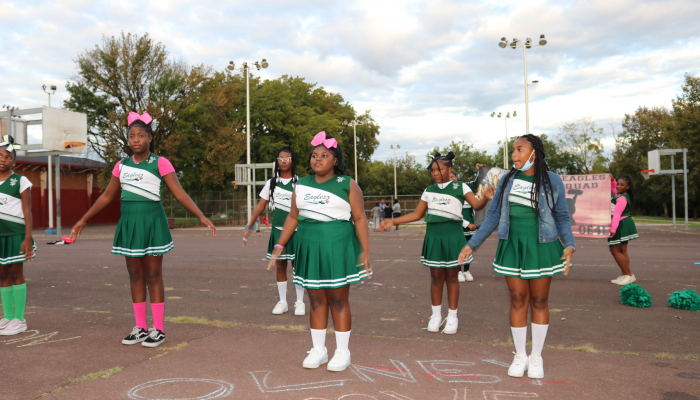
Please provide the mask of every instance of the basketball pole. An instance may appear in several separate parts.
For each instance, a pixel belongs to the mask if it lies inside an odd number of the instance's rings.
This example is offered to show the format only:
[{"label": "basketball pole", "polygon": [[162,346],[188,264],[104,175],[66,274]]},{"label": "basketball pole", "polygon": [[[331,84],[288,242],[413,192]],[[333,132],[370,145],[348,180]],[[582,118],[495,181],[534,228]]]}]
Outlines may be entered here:
[{"label": "basketball pole", "polygon": [[61,213],[60,190],[60,156],[57,152],[56,157],[56,169],[55,173],[56,189],[56,240],[57,243],[61,241]]}]

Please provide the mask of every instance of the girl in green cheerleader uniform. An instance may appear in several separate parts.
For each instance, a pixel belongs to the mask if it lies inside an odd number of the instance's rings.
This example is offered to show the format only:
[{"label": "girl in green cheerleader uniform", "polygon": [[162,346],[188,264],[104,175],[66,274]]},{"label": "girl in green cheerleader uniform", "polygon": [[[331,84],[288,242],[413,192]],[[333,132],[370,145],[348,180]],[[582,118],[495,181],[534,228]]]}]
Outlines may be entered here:
[{"label": "girl in green cheerleader uniform", "polygon": [[[470,204],[466,201],[464,201],[462,211],[462,217],[463,219],[462,224],[464,236],[467,241],[476,233],[477,228],[474,224],[474,210]],[[471,262],[461,264],[461,269],[458,274],[458,281],[461,282],[473,281],[474,279],[469,270]],[[473,193],[477,189],[478,185],[476,181],[467,184]],[[457,181],[459,180],[456,174],[452,171],[449,178],[453,181]]]},{"label": "girl in green cheerleader uniform", "polygon": [[[146,111],[141,115],[131,111],[128,117],[128,143],[134,155],[118,162],[113,169],[112,178],[106,190],[89,210],[74,226],[71,232],[71,238],[76,241],[87,222],[111,203],[121,191],[121,216],[117,226],[113,242],[112,253],[125,256],[131,285],[131,294],[135,316],[136,325],[128,336],[122,340],[122,344],[129,345],[140,343],[145,347],[158,347],[165,339],[163,324],[164,314],[164,288],[162,274],[163,255],[173,249],[174,246],[161,200],[161,188],[164,182],[176,199],[206,226],[211,228],[215,237],[216,231],[214,225],[206,218],[182,188],[172,165],[167,159],[153,154],[153,132],[151,126],[152,118]],[[150,297],[154,328],[148,329],[146,319],[146,290]]]},{"label": "girl in green cheerleader uniform", "polygon": [[[438,332],[442,323],[447,322],[442,333],[455,334],[458,327],[457,310],[459,298],[459,286],[458,273],[460,272],[458,258],[460,250],[466,243],[462,227],[462,212],[464,200],[477,210],[483,208],[488,200],[486,195],[479,201],[467,184],[459,181],[450,181],[450,175],[452,168],[453,152],[449,152],[445,157],[438,152],[428,167],[434,183],[425,190],[418,205],[413,213],[392,220],[384,220],[382,229],[387,229],[393,224],[403,224],[420,220],[424,215],[427,226],[420,260],[425,266],[430,268],[432,313],[427,330],[431,332]],[[445,283],[447,287],[448,307],[448,317],[443,321],[441,315],[441,303]],[[471,263],[473,259],[469,258],[466,263]]]},{"label": "girl in green cheerleader uniform", "polygon": [[[284,253],[293,234],[293,254],[295,254],[294,283],[307,289],[311,304],[310,324],[313,347],[303,362],[303,368],[317,368],[328,361],[327,370],[332,371],[343,371],[350,365],[351,357],[348,347],[351,328],[351,315],[349,303],[349,285],[370,277],[372,273],[369,260],[369,230],[364,208],[364,201],[361,189],[350,177],[343,159],[342,150],[336,139],[320,131],[311,142],[313,148],[307,169],[310,175],[299,179],[293,193],[291,210],[285,222],[283,230],[274,249],[268,270],[275,266],[275,260]],[[325,342],[329,309],[333,318],[337,347],[334,356],[329,363]]]},{"label": "girl in green cheerleader uniform", "polygon": [[611,181],[611,190],[614,195],[611,200],[612,206],[612,218],[610,234],[608,240],[608,244],[610,251],[621,270],[623,274],[611,282],[618,285],[623,286],[636,281],[636,277],[631,273],[629,258],[627,251],[627,246],[628,242],[639,237],[635,224],[630,214],[630,211],[634,201],[634,185],[630,176],[624,175],[616,181],[613,177]]},{"label": "girl in green cheerleader uniform", "polygon": [[[245,227],[245,231],[243,239],[243,245],[247,245],[247,238],[254,223],[268,204],[272,212],[271,222],[272,228],[267,251],[267,259],[271,259],[271,255],[282,231],[285,220],[291,209],[292,192],[298,179],[296,175],[297,157],[293,150],[288,146],[284,146],[278,152],[275,163],[273,178],[267,181],[260,194],[261,198],[253,213],[249,222]],[[288,307],[286,299],[287,287],[287,267],[288,261],[292,263],[293,269],[294,254],[292,250],[292,237],[286,246],[287,250],[279,256],[276,265],[277,284],[280,300],[272,310],[272,314],[278,315],[288,311]],[[305,305],[303,301],[304,289],[301,285],[295,285],[296,291],[295,315],[305,315]]]},{"label": "girl in green cheerleader uniform", "polygon": [[23,262],[29,262],[35,257],[36,249],[31,233],[32,225],[31,202],[31,182],[25,177],[17,174],[13,171],[16,155],[16,150],[21,148],[19,144],[15,144],[12,136],[5,135],[0,143],[0,293],[3,311],[3,317],[0,321],[0,335],[14,335],[27,330],[27,324],[24,318],[27,288],[23,274]]},{"label": "girl in green cheerleader uniform", "polygon": [[[566,200],[566,192],[561,176],[548,171],[543,143],[539,137],[529,134],[515,139],[512,158],[515,167],[500,180],[485,220],[460,253],[460,261],[468,259],[494,230],[498,229],[498,245],[493,267],[496,274],[505,276],[510,295],[510,323],[516,354],[508,372],[512,377],[522,377],[526,369],[529,378],[540,379],[544,377],[543,363],[541,353],[545,340],[549,321],[548,300],[550,284],[553,276],[561,273],[568,274],[575,244],[571,228]],[[526,353],[526,344],[528,308],[532,310],[532,350],[529,358]]]}]

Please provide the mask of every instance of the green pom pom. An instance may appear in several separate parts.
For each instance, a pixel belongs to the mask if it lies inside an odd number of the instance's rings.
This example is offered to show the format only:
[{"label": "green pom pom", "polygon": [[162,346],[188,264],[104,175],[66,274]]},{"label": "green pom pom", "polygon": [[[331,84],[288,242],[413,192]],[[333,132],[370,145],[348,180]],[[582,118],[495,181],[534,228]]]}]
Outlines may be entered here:
[{"label": "green pom pom", "polygon": [[621,304],[630,306],[639,307],[650,307],[652,303],[652,297],[645,289],[638,285],[633,283],[627,285],[620,289]]},{"label": "green pom pom", "polygon": [[680,309],[696,311],[700,311],[700,295],[696,294],[696,290],[684,289],[683,290],[672,293],[668,299],[669,305],[675,308]]}]

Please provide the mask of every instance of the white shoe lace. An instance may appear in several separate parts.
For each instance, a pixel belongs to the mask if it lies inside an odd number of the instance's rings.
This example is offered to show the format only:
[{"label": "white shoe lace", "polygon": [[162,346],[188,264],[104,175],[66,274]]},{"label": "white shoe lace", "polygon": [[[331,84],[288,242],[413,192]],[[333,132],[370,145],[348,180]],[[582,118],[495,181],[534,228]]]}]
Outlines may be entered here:
[{"label": "white shoe lace", "polygon": [[455,316],[452,320],[449,316],[443,320],[443,323],[447,322],[445,325],[445,328],[440,332],[443,333],[449,328],[447,327],[451,327],[457,324],[458,322],[458,320]]},{"label": "white shoe lace", "polygon": [[526,362],[527,360],[527,356],[525,355],[520,355],[515,352],[512,353],[515,355],[513,363],[513,365],[517,366],[522,364]]},{"label": "white shoe lace", "polygon": [[136,326],[132,329],[131,335],[133,336],[137,336],[140,333],[141,329],[140,327]]},{"label": "white shoe lace", "polygon": [[[433,324],[434,321],[440,321],[441,317],[442,319],[441,315],[437,314],[433,314],[430,319],[429,322],[429,326]],[[438,325],[438,330],[446,320],[448,318],[446,318]]]},{"label": "white shoe lace", "polygon": [[315,347],[308,351],[307,352],[308,355],[314,357],[319,357],[323,356],[323,352],[322,351],[315,348]]},{"label": "white shoe lace", "polygon": [[542,358],[535,355],[531,355],[529,359],[529,362],[531,366],[537,368],[541,367],[542,362]]},{"label": "white shoe lace", "polygon": [[149,334],[148,336],[153,339],[157,339],[157,338],[159,334],[157,329],[155,328],[150,328],[149,330]]},{"label": "white shoe lace", "polygon": [[342,358],[346,358],[349,354],[349,352],[348,350],[340,349],[336,349],[333,359],[332,358],[331,362],[336,361],[334,362],[339,362],[338,360]]}]

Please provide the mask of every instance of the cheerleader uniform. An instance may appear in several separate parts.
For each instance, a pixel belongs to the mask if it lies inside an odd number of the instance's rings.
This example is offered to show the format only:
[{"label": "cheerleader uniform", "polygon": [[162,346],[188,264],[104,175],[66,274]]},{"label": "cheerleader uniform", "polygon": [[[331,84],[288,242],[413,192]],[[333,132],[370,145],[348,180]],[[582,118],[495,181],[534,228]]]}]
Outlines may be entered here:
[{"label": "cheerleader uniform", "polygon": [[[458,259],[460,251],[467,243],[464,232],[462,228],[464,195],[472,191],[467,184],[459,181],[452,181],[444,183],[436,183],[428,187],[420,198],[429,205],[425,219],[427,225],[420,262],[425,266],[431,268],[450,268],[459,267]],[[470,256],[466,263],[471,263],[474,257]]]},{"label": "cheerleader uniform", "polygon": [[[274,245],[277,243],[282,231],[286,219],[291,209],[291,201],[294,188],[293,178],[284,179],[282,178],[277,178],[277,183],[274,192],[274,201],[269,205],[272,210],[271,224],[272,228],[270,238],[268,243],[267,258],[269,261],[274,250]],[[293,244],[294,234],[287,243],[286,248],[278,258],[280,260],[286,260],[293,261],[295,258],[293,251]],[[270,202],[270,193],[271,179],[266,182],[264,187],[260,193],[260,197]]]},{"label": "cheerleader uniform", "polygon": [[630,205],[631,203],[628,194],[623,194],[621,195],[617,194],[611,199],[611,206],[612,220],[611,231],[615,231],[615,235],[611,238],[608,238],[608,247],[625,243],[626,243],[639,237],[636,228],[636,226],[630,214]]},{"label": "cheerleader uniform", "polygon": [[148,158],[137,164],[133,156],[124,159],[117,163],[113,171],[113,175],[119,178],[122,190],[121,197],[121,214],[116,230],[111,253],[128,257],[160,256],[172,250],[174,246],[168,225],[166,215],[161,202],[161,189],[164,176],[175,171],[171,163],[165,158],[152,154]]},{"label": "cheerleader uniform", "polygon": [[[21,194],[32,187],[31,183],[26,177],[13,173],[8,179],[0,183],[0,265],[8,265],[21,263],[25,261],[26,255],[20,253],[22,244],[26,235],[24,215],[22,205]],[[24,317],[27,287],[24,283],[20,285],[14,285],[0,288],[0,294],[3,310],[3,317],[0,321],[0,335],[13,335],[27,330],[27,325]],[[37,245],[33,241],[33,259],[36,255]]]},{"label": "cheerleader uniform", "polygon": [[351,209],[349,198],[351,177],[339,175],[321,183],[317,182],[314,174],[299,179],[294,189],[296,197],[296,205],[299,211],[298,220],[298,229],[295,234],[294,245],[295,264],[293,282],[307,289],[336,289],[368,278],[365,268],[360,261],[362,250],[351,217]]}]

